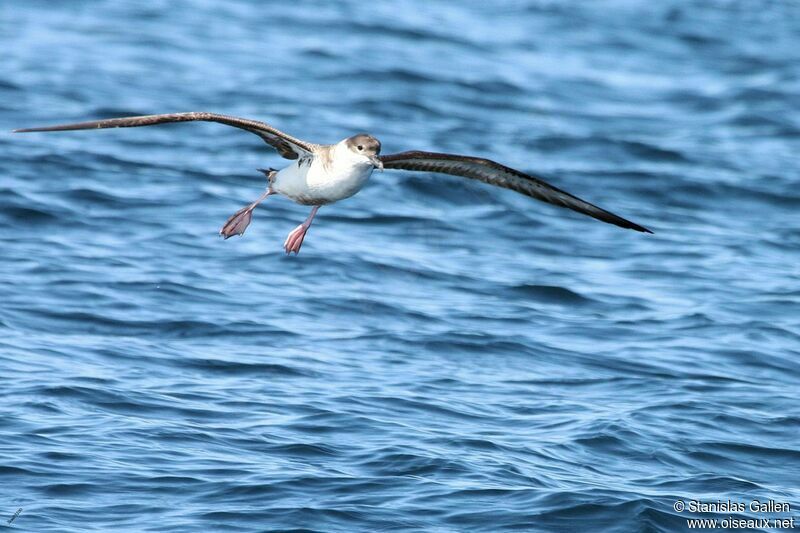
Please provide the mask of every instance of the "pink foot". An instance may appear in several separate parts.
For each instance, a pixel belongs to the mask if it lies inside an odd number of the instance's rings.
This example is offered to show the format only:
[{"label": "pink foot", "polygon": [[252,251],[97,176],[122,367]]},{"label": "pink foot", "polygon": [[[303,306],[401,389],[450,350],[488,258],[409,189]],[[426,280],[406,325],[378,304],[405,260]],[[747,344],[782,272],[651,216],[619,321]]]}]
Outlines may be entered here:
[{"label": "pink foot", "polygon": [[227,239],[235,235],[243,235],[252,220],[252,211],[267,197],[275,193],[270,187],[254,202],[238,211],[227,220],[220,231],[220,235]]},{"label": "pink foot", "polygon": [[284,248],[288,256],[292,252],[298,255],[305,236],[308,230],[308,226],[301,224],[289,233],[284,243]]},{"label": "pink foot", "polygon": [[220,230],[220,235],[226,239],[227,239],[235,235],[243,235],[250,223],[252,218],[252,207],[248,206],[240,210],[229,218]]}]

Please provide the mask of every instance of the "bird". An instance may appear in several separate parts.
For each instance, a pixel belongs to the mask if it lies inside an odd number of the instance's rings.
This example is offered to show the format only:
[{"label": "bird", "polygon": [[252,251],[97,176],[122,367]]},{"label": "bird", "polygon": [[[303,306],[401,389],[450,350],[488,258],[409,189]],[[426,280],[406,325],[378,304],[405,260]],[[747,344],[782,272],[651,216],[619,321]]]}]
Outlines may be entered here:
[{"label": "bird", "polygon": [[16,129],[14,133],[42,132],[137,127],[171,123],[198,121],[218,123],[250,132],[258,136],[291,163],[281,169],[257,169],[266,175],[267,187],[261,196],[229,217],[218,233],[226,239],[243,234],[251,222],[253,210],[268,197],[276,194],[284,196],[295,202],[312,208],[307,218],[289,233],[283,245],[286,254],[298,254],[319,208],[351,197],[361,190],[375,170],[396,169],[446,174],[464,177],[512,190],[544,202],[573,210],[610,224],[644,233],[653,233],[651,230],[605,210],[548,183],[541,178],[503,165],[494,161],[480,157],[414,150],[381,155],[381,141],[366,132],[353,135],[334,144],[317,144],[298,139],[264,122],[209,112],[183,112],[114,118],[67,124]]}]

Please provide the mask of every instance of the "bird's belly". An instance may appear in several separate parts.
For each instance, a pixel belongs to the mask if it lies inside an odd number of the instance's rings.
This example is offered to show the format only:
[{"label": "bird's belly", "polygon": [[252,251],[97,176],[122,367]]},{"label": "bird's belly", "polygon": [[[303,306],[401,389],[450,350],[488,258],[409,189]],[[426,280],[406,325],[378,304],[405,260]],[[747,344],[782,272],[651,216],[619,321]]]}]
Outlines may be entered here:
[{"label": "bird's belly", "polygon": [[306,205],[322,205],[335,202],[349,197],[355,194],[364,186],[372,171],[372,167],[360,168],[352,168],[338,171],[326,169],[315,161],[312,165],[303,167],[294,164],[279,172],[273,184],[273,189],[277,192],[286,196],[298,203]]}]

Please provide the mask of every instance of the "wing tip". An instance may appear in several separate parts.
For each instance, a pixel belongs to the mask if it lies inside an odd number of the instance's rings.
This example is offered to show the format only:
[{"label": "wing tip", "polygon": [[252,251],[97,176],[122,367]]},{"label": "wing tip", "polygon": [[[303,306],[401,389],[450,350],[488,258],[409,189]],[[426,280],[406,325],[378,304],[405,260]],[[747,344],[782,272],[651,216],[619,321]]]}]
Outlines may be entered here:
[{"label": "wing tip", "polygon": [[22,128],[14,129],[10,132],[15,133],[40,132],[52,131],[54,127],[33,127],[29,128]]},{"label": "wing tip", "polygon": [[639,225],[637,224],[633,224],[633,222],[630,228],[636,231],[648,234],[654,234],[654,232],[647,228]]},{"label": "wing tip", "polygon": [[626,229],[630,229],[639,232],[649,234],[655,234],[652,230],[628,220],[620,217],[616,217],[621,220],[611,221],[606,220],[606,222],[610,222]]}]

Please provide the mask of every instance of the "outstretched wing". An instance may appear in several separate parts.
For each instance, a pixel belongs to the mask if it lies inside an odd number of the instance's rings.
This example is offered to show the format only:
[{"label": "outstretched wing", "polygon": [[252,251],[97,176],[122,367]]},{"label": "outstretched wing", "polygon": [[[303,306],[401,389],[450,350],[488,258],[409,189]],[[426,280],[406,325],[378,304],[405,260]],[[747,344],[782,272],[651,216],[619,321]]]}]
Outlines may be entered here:
[{"label": "outstretched wing", "polygon": [[263,122],[206,112],[188,112],[179,113],[151,115],[127,117],[60,125],[41,127],[18,129],[13,132],[39,132],[132,127],[147,126],[165,123],[196,121],[216,122],[248,131],[259,136],[268,144],[275,148],[284,158],[293,159],[312,153],[315,145],[297,139]]},{"label": "outstretched wing", "polygon": [[417,151],[409,151],[380,157],[385,169],[399,169],[440,173],[465,177],[513,190],[545,202],[577,211],[607,223],[642,232],[653,233],[648,229],[607,211],[553,186],[540,179],[487,159],[440,153]]}]

